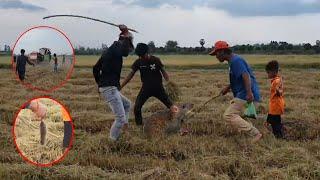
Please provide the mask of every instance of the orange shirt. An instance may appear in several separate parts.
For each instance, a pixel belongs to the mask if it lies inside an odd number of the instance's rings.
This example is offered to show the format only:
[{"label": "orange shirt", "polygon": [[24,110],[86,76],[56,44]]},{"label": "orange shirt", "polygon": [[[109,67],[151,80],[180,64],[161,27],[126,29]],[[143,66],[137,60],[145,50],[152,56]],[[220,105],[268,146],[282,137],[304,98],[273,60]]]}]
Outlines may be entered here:
[{"label": "orange shirt", "polygon": [[[270,96],[269,107],[269,114],[274,115],[280,115],[284,113],[284,109],[285,103],[283,95],[283,85],[282,78],[279,76],[277,76],[271,80]],[[281,91],[282,92],[280,96],[276,94],[277,90],[277,89]]]},{"label": "orange shirt", "polygon": [[63,117],[63,121],[71,121],[71,119],[68,113],[65,108],[61,107],[63,108],[61,108]]}]

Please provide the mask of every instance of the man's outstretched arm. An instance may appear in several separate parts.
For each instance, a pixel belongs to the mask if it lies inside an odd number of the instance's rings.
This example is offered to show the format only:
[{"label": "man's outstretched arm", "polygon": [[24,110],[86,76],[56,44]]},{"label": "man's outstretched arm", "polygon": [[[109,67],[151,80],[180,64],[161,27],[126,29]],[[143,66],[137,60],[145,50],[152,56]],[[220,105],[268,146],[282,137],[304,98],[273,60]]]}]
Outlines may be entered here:
[{"label": "man's outstretched arm", "polygon": [[122,89],[126,84],[130,82],[130,81],[133,77],[136,71],[134,70],[132,70],[125,79],[121,85],[120,89]]},{"label": "man's outstretched arm", "polygon": [[167,72],[166,72],[164,68],[161,68],[161,72],[163,77],[166,81],[169,81],[169,76]]}]

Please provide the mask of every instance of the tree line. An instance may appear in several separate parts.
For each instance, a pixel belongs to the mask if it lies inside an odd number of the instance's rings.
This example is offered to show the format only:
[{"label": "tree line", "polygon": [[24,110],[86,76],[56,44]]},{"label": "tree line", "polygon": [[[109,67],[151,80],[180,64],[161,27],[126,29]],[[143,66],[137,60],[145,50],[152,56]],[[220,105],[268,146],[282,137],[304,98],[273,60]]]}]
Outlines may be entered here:
[{"label": "tree line", "polygon": [[[236,53],[243,54],[320,54],[320,40],[316,40],[315,44],[313,45],[309,43],[293,44],[283,41],[272,41],[269,43],[245,44],[232,46],[232,50]],[[154,42],[155,41],[150,41],[148,44],[150,51],[150,53],[155,54],[191,54],[189,55],[198,54],[207,54],[211,51],[213,47],[208,48],[204,46],[206,42],[204,39],[199,39],[199,46],[195,47],[183,47],[179,46],[178,42],[173,40],[167,41],[164,46],[157,47]],[[105,44],[101,44],[103,45],[99,48],[94,48],[79,46],[75,48],[75,55],[101,55],[103,51],[109,47]],[[10,46],[9,48],[8,54],[10,54]],[[8,50],[8,48],[5,49]]]},{"label": "tree line", "polygon": [[[315,44],[313,45],[309,43],[293,44],[287,42],[281,41],[272,41],[269,43],[245,44],[232,46],[232,50],[236,53],[243,54],[320,54],[320,40],[317,40]],[[195,47],[180,47],[177,41],[170,40],[166,42],[164,46],[157,47],[153,41],[148,42],[150,53],[155,54],[191,54],[189,55],[198,54],[207,54],[211,51],[213,47],[207,48],[209,47],[204,47],[205,43],[205,39],[199,39],[199,46]],[[91,48],[87,47],[87,48],[80,46],[75,49],[75,53],[78,55],[100,55],[104,49],[108,49],[107,45],[103,44],[101,48]]]}]

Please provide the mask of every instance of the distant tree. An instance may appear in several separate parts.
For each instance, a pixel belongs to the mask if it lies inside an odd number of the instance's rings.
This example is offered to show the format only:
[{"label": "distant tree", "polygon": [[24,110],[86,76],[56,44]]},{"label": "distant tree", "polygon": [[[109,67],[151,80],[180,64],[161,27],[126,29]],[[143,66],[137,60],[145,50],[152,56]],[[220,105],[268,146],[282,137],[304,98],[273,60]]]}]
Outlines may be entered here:
[{"label": "distant tree", "polygon": [[292,45],[294,44],[288,44],[287,49],[288,50],[292,50],[294,46]]},{"label": "distant tree", "polygon": [[240,53],[245,53],[246,49],[246,45],[240,45],[239,48]]},{"label": "distant tree", "polygon": [[149,49],[150,53],[155,53],[156,49],[155,43],[152,41],[151,40],[148,44]]},{"label": "distant tree", "polygon": [[200,43],[202,49],[204,49],[205,40],[204,39],[200,39],[199,43]]},{"label": "distant tree", "polygon": [[307,43],[303,44],[303,46],[305,50],[309,50],[312,49],[312,45],[310,43]]},{"label": "distant tree", "polygon": [[261,48],[260,44],[255,44],[253,45],[254,49],[254,50],[259,51],[261,50]]},{"label": "distant tree", "polygon": [[108,49],[108,46],[105,44],[103,42],[101,46],[102,50]]},{"label": "distant tree", "polygon": [[177,52],[178,44],[178,42],[176,41],[169,40],[168,42],[167,40],[165,47],[168,52]]},{"label": "distant tree", "polygon": [[284,51],[282,50],[286,50],[288,46],[288,43],[283,41],[281,41],[280,40],[278,49]]},{"label": "distant tree", "polygon": [[279,45],[277,41],[271,41],[269,45],[271,50],[277,50]]},{"label": "distant tree", "polygon": [[251,53],[253,52],[254,48],[252,45],[248,44],[247,45],[247,50],[250,54]]},{"label": "distant tree", "polygon": [[[261,43],[262,44],[255,43],[257,44],[244,44],[234,45],[232,48],[235,53],[246,54],[244,53],[254,54],[252,53],[263,54],[316,54],[314,53],[320,54],[320,40],[317,40],[315,45],[311,45],[310,43],[300,44],[293,44],[283,41],[271,41],[267,44]],[[176,53],[179,54],[205,54],[209,52],[212,48],[204,48],[205,41],[202,39],[200,39],[199,42],[201,46],[193,47],[179,47],[178,42],[173,40],[167,41],[164,47],[156,47],[154,42],[150,41],[148,44],[151,53],[164,54]],[[78,46],[75,50],[76,55],[101,55],[103,49],[107,45],[102,44],[101,48],[94,48]],[[11,48],[6,45],[5,49]]]},{"label": "distant tree", "polygon": [[263,52],[266,52],[268,48],[268,45],[264,44],[261,44],[261,48]]}]

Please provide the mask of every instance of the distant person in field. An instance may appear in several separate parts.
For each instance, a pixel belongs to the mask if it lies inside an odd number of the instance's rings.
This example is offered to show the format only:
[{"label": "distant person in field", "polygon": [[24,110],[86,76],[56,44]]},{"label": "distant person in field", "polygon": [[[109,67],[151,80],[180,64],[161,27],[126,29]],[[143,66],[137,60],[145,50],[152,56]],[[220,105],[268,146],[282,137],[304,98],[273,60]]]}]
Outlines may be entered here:
[{"label": "distant person in field", "polygon": [[252,124],[248,122],[241,117],[244,114],[245,106],[250,103],[260,101],[260,94],[258,84],[252,70],[245,60],[241,57],[233,53],[229,46],[227,42],[223,41],[216,42],[213,50],[209,54],[216,57],[221,63],[227,61],[229,65],[229,74],[230,84],[223,89],[220,93],[224,95],[231,91],[232,91],[234,97],[229,106],[225,112],[223,116],[224,120],[239,132],[244,131],[253,138],[251,143],[254,143],[261,139],[262,135],[259,130],[255,128]]},{"label": "distant person in field", "polygon": [[98,90],[115,115],[115,119],[110,130],[110,136],[109,136],[112,141],[115,141],[119,139],[122,129],[127,129],[128,125],[129,114],[131,106],[130,100],[120,93],[120,78],[123,62],[123,57],[127,57],[134,48],[132,42],[133,38],[124,24],[120,26],[121,33],[118,41],[116,41],[106,50],[105,50],[100,58],[93,68],[93,73],[95,80],[98,85]]},{"label": "distant person in field", "polygon": [[267,119],[266,126],[271,125],[273,133],[276,138],[284,138],[284,133],[283,126],[281,120],[281,116],[284,112],[285,103],[284,98],[284,93],[283,82],[282,78],[279,73],[279,64],[277,61],[273,60],[268,63],[265,68],[268,75],[268,78],[271,79],[270,97],[269,102],[269,111]]},{"label": "distant person in field", "polygon": [[62,62],[63,66],[65,63],[65,59],[66,59],[65,55],[63,55]]},{"label": "distant person in field", "polygon": [[58,71],[58,59],[56,54],[54,53],[53,57],[54,56],[53,58],[54,62],[54,72],[57,73]]},{"label": "distant person in field", "polygon": [[139,69],[142,83],[142,86],[138,95],[136,99],[134,108],[135,120],[137,125],[143,125],[141,110],[144,104],[150,97],[154,97],[161,101],[167,108],[170,108],[173,113],[178,112],[178,107],[173,104],[165,90],[163,86],[162,79],[163,77],[167,81],[169,81],[169,77],[167,73],[164,68],[164,66],[160,60],[160,59],[156,57],[149,54],[148,44],[140,43],[136,46],[135,53],[140,57],[132,64],[132,70],[126,78],[120,87],[122,88],[132,79],[135,74]]},{"label": "distant person in field", "polygon": [[23,49],[21,49],[21,55],[19,56],[18,57],[16,61],[17,61],[16,64],[16,71],[18,74],[20,80],[23,81],[24,81],[25,77],[26,68],[26,64],[27,62],[30,66],[31,65],[35,66],[35,64],[30,61],[26,55],[25,57],[25,50]]},{"label": "distant person in field", "polygon": [[52,58],[51,51],[48,52],[49,58],[49,63],[50,63]]}]

